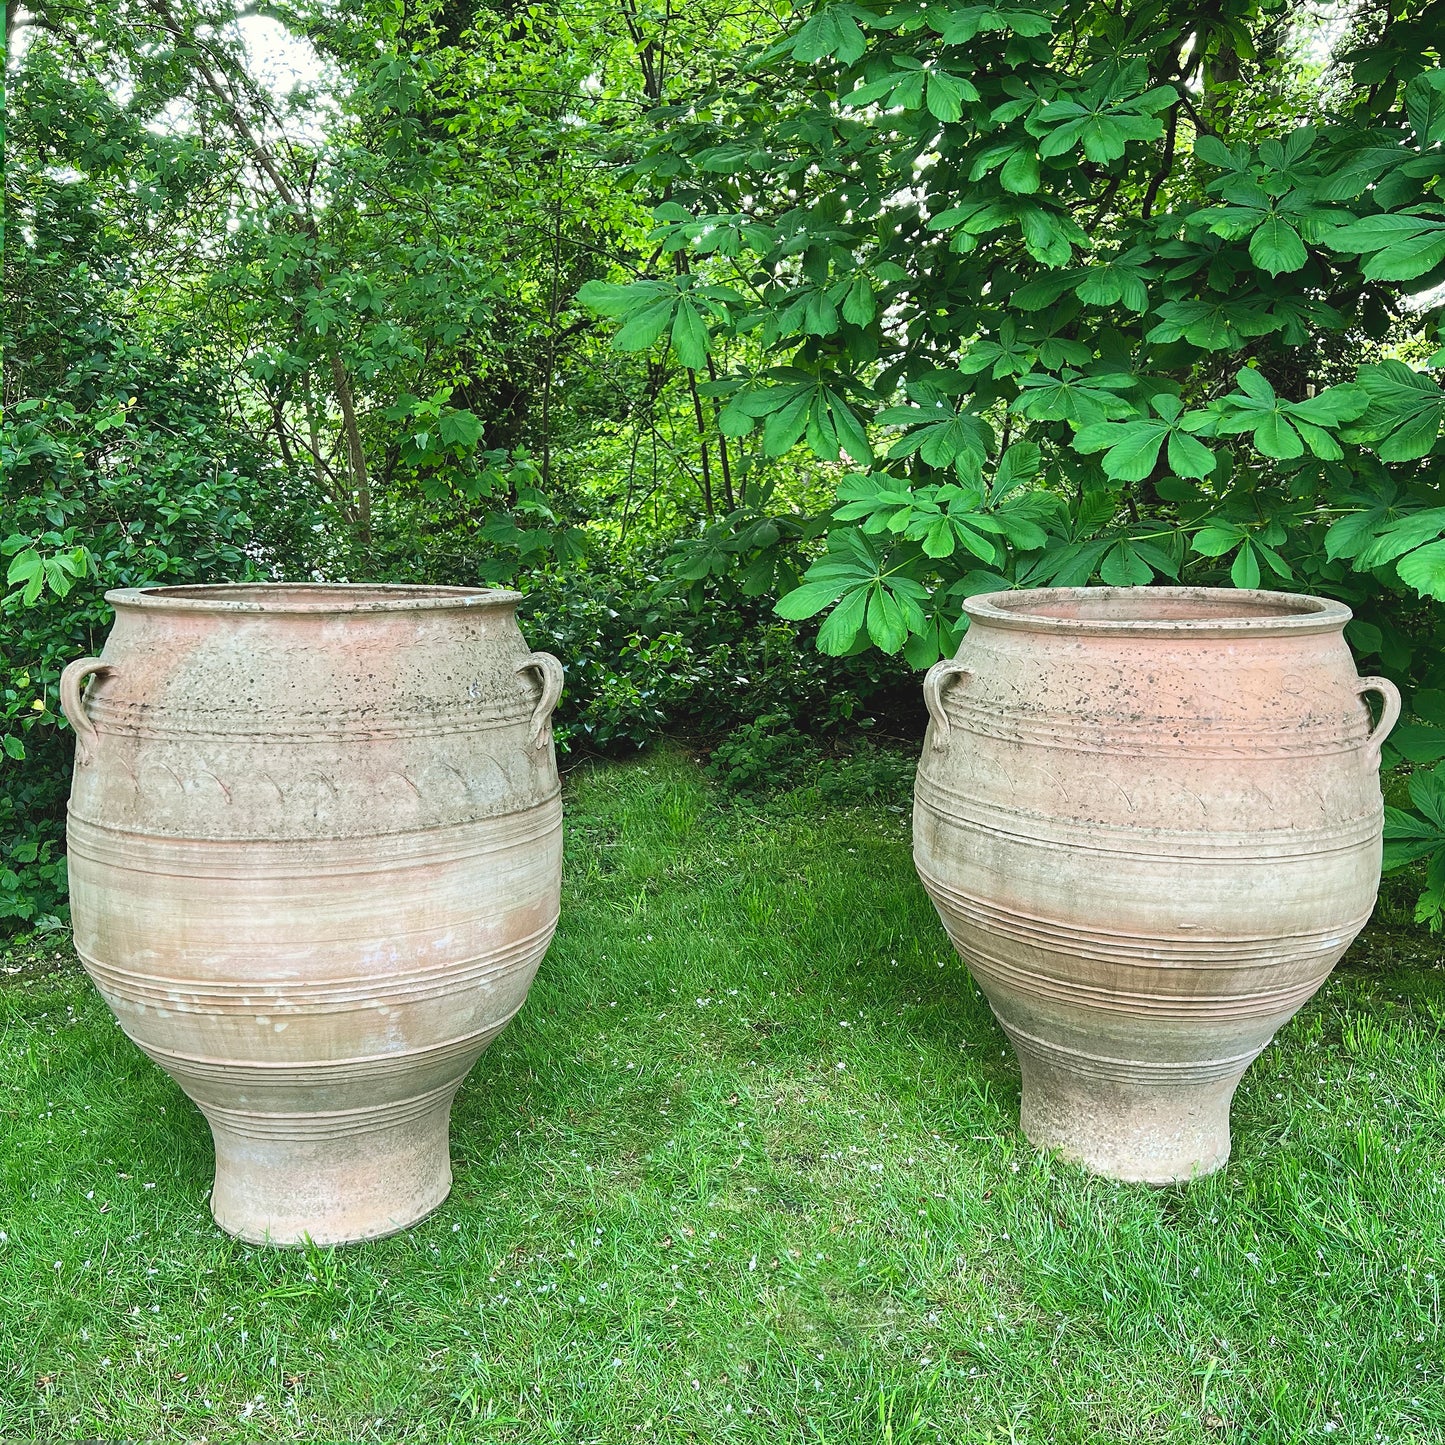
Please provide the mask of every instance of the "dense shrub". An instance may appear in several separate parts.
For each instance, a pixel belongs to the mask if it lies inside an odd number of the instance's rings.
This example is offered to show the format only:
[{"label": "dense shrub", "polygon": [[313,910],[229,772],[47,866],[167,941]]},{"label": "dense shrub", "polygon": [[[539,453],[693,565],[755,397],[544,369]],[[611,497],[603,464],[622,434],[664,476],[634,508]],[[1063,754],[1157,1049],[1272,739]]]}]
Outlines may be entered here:
[{"label": "dense shrub", "polygon": [[58,678],[66,662],[101,649],[112,617],[103,595],[111,587],[243,578],[258,575],[257,559],[266,540],[251,507],[257,489],[254,460],[241,445],[231,456],[217,450],[223,434],[204,416],[204,398],[155,376],[151,382],[170,391],[164,402],[153,395],[141,422],[131,401],[145,380],[129,356],[124,384],[87,412],[68,404],[22,403],[0,429],[0,541],[11,589],[0,604],[4,641],[0,656],[0,742],[5,774],[0,803],[0,920],[53,926],[64,920],[65,875],[61,840],[70,764],[70,740],[58,704]]},{"label": "dense shrub", "polygon": [[884,805],[902,809],[910,798],[917,761],[917,747],[894,740],[880,744],[872,740],[864,729],[873,719],[862,719],[863,729],[824,742],[793,727],[786,713],[769,713],[736,727],[713,745],[706,771],[728,792],[755,798],[799,790],[833,806]]},{"label": "dense shrub", "polygon": [[768,713],[739,726],[719,741],[713,750],[707,771],[729,791],[743,794],[773,791],[797,783],[797,771],[814,763],[818,754],[817,744],[792,727],[786,713]]},{"label": "dense shrub", "polygon": [[611,570],[534,579],[520,614],[522,625],[532,646],[555,652],[567,666],[567,684],[555,729],[560,748],[570,752],[616,753],[641,748],[668,728],[713,737],[767,714],[813,733],[830,733],[857,722],[873,706],[897,707],[899,691],[911,687],[909,669],[879,655],[828,659],[814,648],[811,631],[772,617],[765,600],[736,599],[724,606],[708,593],[698,605],[621,566]]}]

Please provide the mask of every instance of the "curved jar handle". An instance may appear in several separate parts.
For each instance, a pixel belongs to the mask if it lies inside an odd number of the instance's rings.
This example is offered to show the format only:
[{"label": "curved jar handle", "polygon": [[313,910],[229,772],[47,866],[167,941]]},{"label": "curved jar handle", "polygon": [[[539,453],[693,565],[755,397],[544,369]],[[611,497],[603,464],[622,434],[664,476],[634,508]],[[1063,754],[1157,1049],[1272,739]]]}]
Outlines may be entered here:
[{"label": "curved jar handle", "polygon": [[532,713],[530,722],[529,745],[538,746],[544,735],[550,717],[560,697],[564,682],[564,667],[556,657],[546,652],[534,652],[518,663],[513,671],[519,674],[533,669],[541,674],[541,695]]},{"label": "curved jar handle", "polygon": [[1401,712],[1402,704],[1401,694],[1394,683],[1384,677],[1364,677],[1357,680],[1357,692],[1361,695],[1373,692],[1382,699],[1382,708],[1379,720],[1369,735],[1366,744],[1367,756],[1374,767],[1379,765],[1382,745],[1398,720]]},{"label": "curved jar handle", "polygon": [[944,659],[935,664],[926,675],[923,688],[925,705],[934,724],[935,730],[932,747],[936,751],[943,751],[949,743],[950,723],[942,705],[941,693],[948,680],[955,676],[964,677],[971,676],[970,670],[953,659]]},{"label": "curved jar handle", "polygon": [[84,657],[67,664],[62,673],[59,686],[60,708],[77,736],[76,760],[80,766],[87,766],[93,758],[99,739],[97,730],[85,711],[82,693],[83,682],[92,675],[110,674],[114,669],[99,658]]}]

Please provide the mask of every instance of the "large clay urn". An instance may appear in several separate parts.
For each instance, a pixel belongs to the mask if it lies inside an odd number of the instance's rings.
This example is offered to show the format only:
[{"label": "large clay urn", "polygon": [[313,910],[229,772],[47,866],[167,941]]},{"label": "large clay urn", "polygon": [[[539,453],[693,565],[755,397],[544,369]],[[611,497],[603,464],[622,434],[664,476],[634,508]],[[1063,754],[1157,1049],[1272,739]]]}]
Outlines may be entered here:
[{"label": "large clay urn", "polygon": [[383,1236],[411,1224],[439,1205],[451,1187],[448,1134],[451,1100],[474,1062],[521,1006],[559,918],[561,806],[548,718],[562,688],[562,666],[546,653],[530,653],[514,620],[519,594],[466,588],[341,585],[227,585],[112,590],[115,623],[101,656],[72,662],[61,679],[62,705],[78,737],[67,837],[75,943],[85,967],[130,1038],[174,1078],[207,1116],[217,1149],[212,1211],[221,1227],[251,1242],[329,1244]]},{"label": "large clay urn", "polygon": [[[1162,587],[1047,589],[979,595],[964,604],[970,625],[956,658],[935,665],[924,684],[931,721],[916,782],[915,863],[945,925],[1017,1051],[1022,1073],[1022,1128],[1031,1141],[1114,1178],[1165,1183],[1207,1174],[1228,1159],[1230,1100],[1245,1070],[1280,1028],[1316,991],[1372,912],[1381,864],[1380,744],[1399,713],[1399,693],[1387,679],[1358,677],[1342,632],[1350,610],[1324,598],[1265,592]],[[1377,724],[1364,698],[1371,692],[1384,702]]]}]

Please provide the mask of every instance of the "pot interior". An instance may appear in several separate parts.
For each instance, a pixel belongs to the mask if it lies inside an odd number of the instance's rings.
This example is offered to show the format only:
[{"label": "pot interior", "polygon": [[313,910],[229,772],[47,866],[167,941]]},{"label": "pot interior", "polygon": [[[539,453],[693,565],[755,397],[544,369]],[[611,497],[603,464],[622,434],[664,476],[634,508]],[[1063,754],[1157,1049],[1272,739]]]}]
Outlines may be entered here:
[{"label": "pot interior", "polygon": [[1028,593],[1017,594],[1019,602],[999,603],[1009,611],[1032,616],[1098,621],[1223,621],[1262,617],[1284,617],[1315,614],[1322,610],[1314,598],[1302,597],[1289,602],[1274,595],[1180,593],[1163,587],[1117,591],[1097,589],[1102,595],[1031,599]]}]

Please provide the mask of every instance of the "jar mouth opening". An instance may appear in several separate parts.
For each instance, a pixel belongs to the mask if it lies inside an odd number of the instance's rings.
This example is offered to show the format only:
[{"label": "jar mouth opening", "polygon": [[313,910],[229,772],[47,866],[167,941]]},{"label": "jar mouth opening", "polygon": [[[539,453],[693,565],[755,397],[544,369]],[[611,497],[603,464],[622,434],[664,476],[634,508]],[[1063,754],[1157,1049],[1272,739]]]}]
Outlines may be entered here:
[{"label": "jar mouth opening", "polygon": [[151,610],[247,613],[342,614],[516,606],[523,594],[504,589],[375,583],[225,583],[115,589],[106,593],[106,599],[115,608],[130,607]]},{"label": "jar mouth opening", "polygon": [[1353,614],[1348,607],[1336,601],[1311,595],[1246,589],[1145,586],[1125,588],[1104,587],[1046,588],[980,594],[965,601],[963,609],[972,622],[1031,630],[1071,632],[1094,635],[1175,635],[1179,634],[1270,635],[1340,630]]}]

